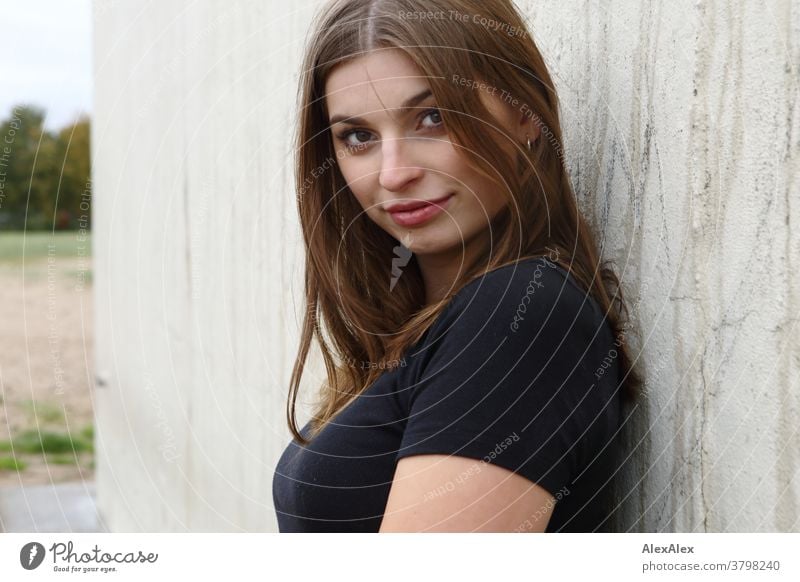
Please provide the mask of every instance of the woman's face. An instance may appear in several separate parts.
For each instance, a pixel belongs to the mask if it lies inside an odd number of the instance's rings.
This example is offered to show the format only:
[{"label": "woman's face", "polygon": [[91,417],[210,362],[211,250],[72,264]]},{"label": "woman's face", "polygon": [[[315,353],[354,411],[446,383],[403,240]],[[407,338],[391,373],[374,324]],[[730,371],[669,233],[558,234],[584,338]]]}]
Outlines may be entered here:
[{"label": "woman's face", "polygon": [[[451,143],[425,78],[404,52],[395,49],[376,51],[339,65],[330,74],[325,85],[326,101],[339,168],[351,191],[369,217],[378,225],[418,255],[451,255],[460,262],[462,246],[476,240],[488,242],[488,222],[507,204],[497,184],[478,173]],[[482,95],[487,106],[506,125],[502,130],[525,143],[525,128],[518,123],[516,112],[498,99]],[[400,205],[424,205],[416,210],[396,211]]]}]

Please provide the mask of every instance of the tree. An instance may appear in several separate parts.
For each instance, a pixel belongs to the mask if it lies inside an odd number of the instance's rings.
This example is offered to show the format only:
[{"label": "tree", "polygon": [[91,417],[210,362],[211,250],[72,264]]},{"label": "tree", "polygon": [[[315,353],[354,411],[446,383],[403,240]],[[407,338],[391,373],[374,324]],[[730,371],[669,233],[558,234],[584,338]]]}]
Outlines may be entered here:
[{"label": "tree", "polygon": [[67,224],[73,229],[79,221],[83,226],[88,226],[90,216],[91,186],[90,121],[88,117],[84,116],[75,123],[60,130],[58,137],[58,144],[59,154],[62,159],[60,177],[59,202],[58,206],[63,218],[62,224]]},{"label": "tree", "polygon": [[86,116],[54,133],[44,129],[44,110],[33,106],[21,105],[14,108],[8,118],[0,122],[0,218],[0,222],[18,228],[75,228],[79,225],[88,227],[91,170],[90,157],[90,121]]}]

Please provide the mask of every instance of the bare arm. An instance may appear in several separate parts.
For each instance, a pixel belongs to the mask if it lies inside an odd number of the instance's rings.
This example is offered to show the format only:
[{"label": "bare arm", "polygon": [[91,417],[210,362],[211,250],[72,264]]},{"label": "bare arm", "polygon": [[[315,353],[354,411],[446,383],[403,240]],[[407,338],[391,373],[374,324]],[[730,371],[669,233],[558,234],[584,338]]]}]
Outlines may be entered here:
[{"label": "bare arm", "polygon": [[520,475],[499,466],[464,457],[433,454],[423,454],[403,458],[398,462],[380,532],[512,532],[516,531],[543,532],[549,521],[556,499],[543,488]]}]

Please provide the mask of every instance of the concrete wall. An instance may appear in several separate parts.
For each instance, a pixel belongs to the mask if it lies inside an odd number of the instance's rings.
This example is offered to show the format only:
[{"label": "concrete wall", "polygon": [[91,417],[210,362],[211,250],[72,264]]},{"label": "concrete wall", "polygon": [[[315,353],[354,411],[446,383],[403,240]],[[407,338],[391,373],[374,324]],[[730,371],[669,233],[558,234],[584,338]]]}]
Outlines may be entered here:
[{"label": "concrete wall", "polygon": [[[800,109],[798,98],[800,10],[788,0],[765,2],[590,2],[582,9],[554,0],[519,2],[550,65],[561,96],[568,157],[582,209],[595,228],[606,258],[615,260],[640,329],[640,365],[647,378],[647,396],[635,410],[625,438],[634,452],[619,478],[618,529],[625,531],[798,531],[799,397],[798,393],[800,300],[797,269],[800,265]],[[291,144],[298,63],[313,6],[251,0],[142,3],[128,0],[95,4],[94,234],[97,328],[98,504],[114,531],[269,531],[275,528],[270,488],[274,463],[288,440],[283,411],[302,309],[302,260],[292,184]],[[322,377],[317,365],[306,386]]]},{"label": "concrete wall", "polygon": [[98,443],[97,478],[99,507],[115,531],[264,531],[275,527],[270,488],[274,463],[288,440],[283,407],[301,312],[301,250],[291,178],[289,134],[296,82],[295,69],[308,16],[288,13],[277,19],[266,2],[116,2],[105,11],[98,2],[95,36],[96,107],[94,133],[97,338],[97,375],[107,385],[97,388]]},{"label": "concrete wall", "polygon": [[648,398],[636,412],[636,425],[629,437],[632,446],[640,445],[622,483],[624,530],[667,531],[784,531],[800,529],[798,458],[800,451],[798,373],[800,369],[800,282],[797,271],[800,261],[800,104],[798,97],[800,7],[789,2],[593,2],[591,10],[566,14],[555,2],[530,2],[534,33],[557,71],[575,177],[585,210],[606,242],[606,256],[618,261],[641,329]]}]

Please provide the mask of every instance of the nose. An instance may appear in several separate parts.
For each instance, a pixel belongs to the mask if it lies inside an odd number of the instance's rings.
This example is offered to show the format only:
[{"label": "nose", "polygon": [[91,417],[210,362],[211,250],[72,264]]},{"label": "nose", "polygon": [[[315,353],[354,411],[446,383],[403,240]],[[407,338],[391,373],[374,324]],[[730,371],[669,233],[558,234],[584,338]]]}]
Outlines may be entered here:
[{"label": "nose", "polygon": [[412,152],[414,141],[399,136],[398,138],[383,139],[381,146],[382,162],[379,180],[382,187],[392,192],[401,191],[423,175],[424,169],[414,163]]}]

